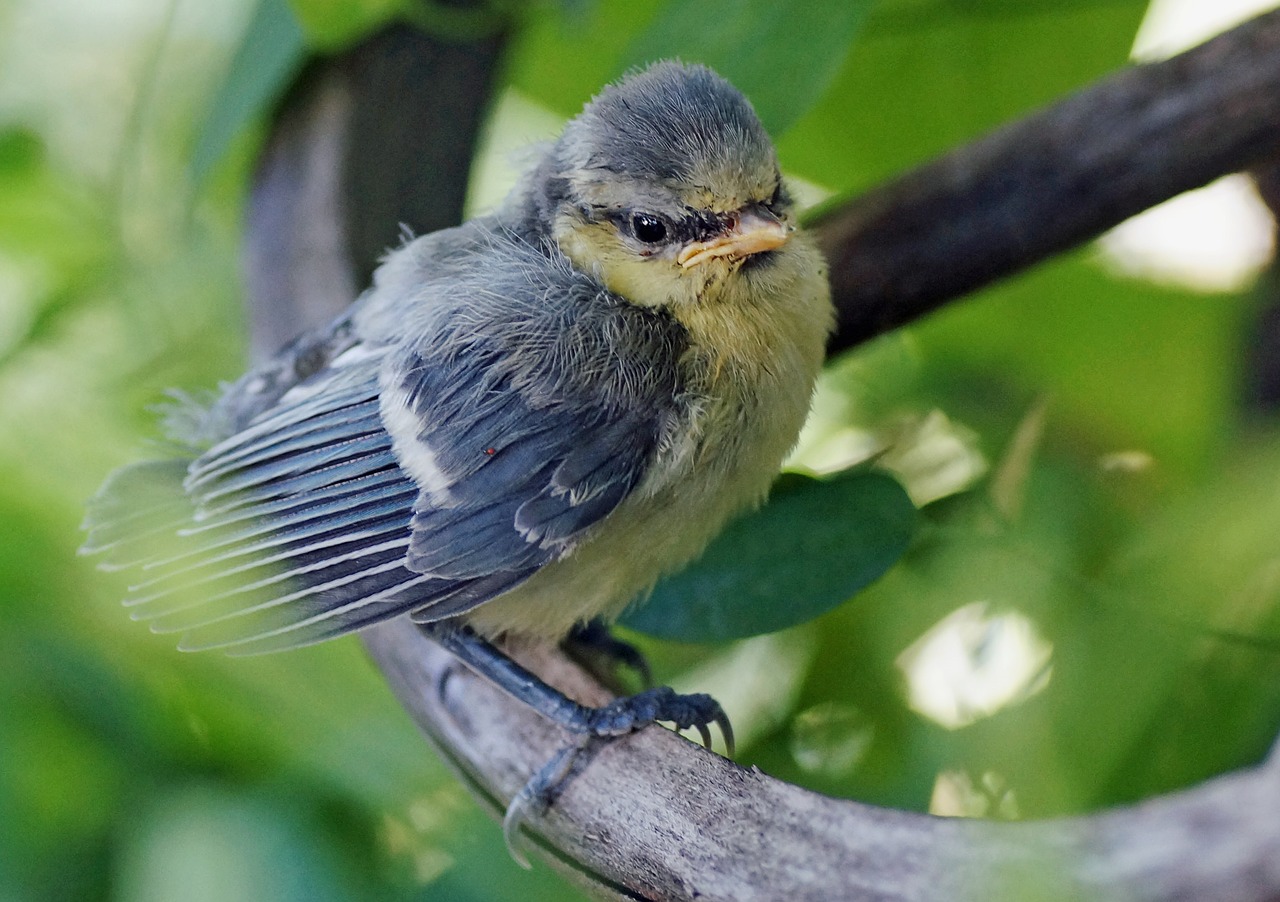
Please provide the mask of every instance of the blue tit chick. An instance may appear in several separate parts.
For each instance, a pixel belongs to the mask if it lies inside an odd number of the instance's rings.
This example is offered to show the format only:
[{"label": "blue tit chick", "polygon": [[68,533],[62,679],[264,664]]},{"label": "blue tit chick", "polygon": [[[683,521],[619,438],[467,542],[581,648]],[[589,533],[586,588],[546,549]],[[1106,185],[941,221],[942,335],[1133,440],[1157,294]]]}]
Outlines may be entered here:
[{"label": "blue tit chick", "polygon": [[[416,239],[388,255],[368,292],[336,323],[230,387],[179,441],[207,436],[196,458],[139,465],[114,476],[89,506],[87,552],[106,552],[108,566],[143,565],[126,603],[160,632],[181,631],[183,647],[259,651],[319,641],[408,611],[423,622],[463,616],[480,633],[558,638],[590,618],[615,616],[663,576],[697,556],[726,520],[761,500],[803,423],[833,317],[823,262],[809,238],[799,231],[771,142],[744,96],[707,68],[662,62],[603,90],[565,130],[498,212]],[[166,519],[137,519],[140,482]],[[150,557],[154,533],[177,532],[162,558]]]},{"label": "blue tit chick", "polygon": [[[796,222],[772,143],[745,97],[707,68],[661,62],[602,90],[541,156],[500,210],[462,225],[412,240],[388,255],[369,290],[339,320],[228,387],[211,407],[174,418],[186,457],[131,466],[113,475],[89,506],[85,549],[136,575],[125,604],[156,631],[182,633],[182,648],[258,652],[319,641],[406,613],[425,624],[465,624],[472,635],[558,639],[589,619],[614,617],[664,576],[697,556],[728,519],[761,501],[803,424],[833,318],[823,259]],[[665,704],[588,728],[618,733],[647,719],[698,721]],[[470,664],[499,671],[463,651]]]}]

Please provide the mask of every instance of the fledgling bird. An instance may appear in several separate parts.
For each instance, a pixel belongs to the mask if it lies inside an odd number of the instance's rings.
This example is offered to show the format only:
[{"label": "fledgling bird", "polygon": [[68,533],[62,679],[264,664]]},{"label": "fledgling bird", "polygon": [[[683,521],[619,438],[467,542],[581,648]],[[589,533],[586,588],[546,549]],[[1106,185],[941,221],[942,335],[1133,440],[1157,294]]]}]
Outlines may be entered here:
[{"label": "fledgling bird", "polygon": [[[182,648],[258,652],[318,641],[408,612],[454,652],[513,692],[508,670],[482,641],[508,635],[557,640],[588,620],[615,617],[663,576],[694,559],[728,519],[761,501],[804,421],[832,319],[824,262],[801,231],[771,143],[746,98],[710,69],[666,62],[635,73],[604,89],[544,152],[500,210],[462,225],[411,240],[387,256],[368,291],[329,329],[301,338],[270,363],[229,386],[208,410],[187,411],[176,439],[190,451],[186,457],[131,466],[112,476],[89,505],[85,550],[137,575],[125,604],[157,631],[182,633]],[[581,732],[618,733],[658,718],[701,728],[724,715],[667,690],[565,722]]]}]

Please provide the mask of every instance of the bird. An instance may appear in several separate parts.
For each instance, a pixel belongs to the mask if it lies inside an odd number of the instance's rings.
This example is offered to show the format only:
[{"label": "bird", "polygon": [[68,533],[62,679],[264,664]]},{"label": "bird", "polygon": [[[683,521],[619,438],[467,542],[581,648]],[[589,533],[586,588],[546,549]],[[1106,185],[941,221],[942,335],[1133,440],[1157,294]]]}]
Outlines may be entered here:
[{"label": "bird", "polygon": [[181,634],[180,648],[255,653],[301,646],[407,614],[465,663],[575,732],[609,737],[660,719],[685,727],[729,722],[711,698],[652,689],[597,710],[571,705],[494,649],[499,640],[558,641],[589,624],[613,620],[667,575],[694,560],[728,521],[762,503],[806,418],[834,318],[824,259],[802,228],[772,142],[746,96],[708,67],[664,60],[629,73],[594,96],[554,141],[539,149],[519,183],[498,207],[459,226],[407,239],[384,257],[368,289],[332,324],[307,334],[206,401],[176,394],[164,424],[175,453],[112,473],[87,506],[83,552],[131,575],[125,605],[156,632]]}]

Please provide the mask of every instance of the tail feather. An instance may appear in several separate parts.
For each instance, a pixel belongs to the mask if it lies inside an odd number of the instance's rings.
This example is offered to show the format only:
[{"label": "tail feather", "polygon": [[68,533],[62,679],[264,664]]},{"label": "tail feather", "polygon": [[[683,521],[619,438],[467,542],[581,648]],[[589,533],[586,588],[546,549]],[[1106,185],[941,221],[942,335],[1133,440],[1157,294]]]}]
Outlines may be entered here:
[{"label": "tail feather", "polygon": [[142,462],[124,467],[112,473],[97,493],[88,503],[82,527],[87,534],[79,552],[84,555],[102,555],[99,565],[104,569],[115,570],[138,566],[154,558],[159,547],[193,516],[193,506],[182,487],[190,461],[185,458]]}]

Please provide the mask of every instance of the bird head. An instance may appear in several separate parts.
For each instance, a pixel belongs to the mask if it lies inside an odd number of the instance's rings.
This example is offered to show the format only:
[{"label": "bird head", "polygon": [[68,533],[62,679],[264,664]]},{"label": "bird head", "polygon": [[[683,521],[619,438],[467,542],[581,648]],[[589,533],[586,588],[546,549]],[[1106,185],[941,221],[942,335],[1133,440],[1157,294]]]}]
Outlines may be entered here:
[{"label": "bird head", "polygon": [[772,143],[746,97],[709,68],[662,61],[603,89],[565,129],[542,169],[542,219],[558,246],[579,269],[591,273],[613,292],[640,306],[671,308],[677,315],[684,305],[732,301],[757,283],[786,278],[789,266],[800,264],[787,253],[794,228],[793,203],[783,184]]}]

